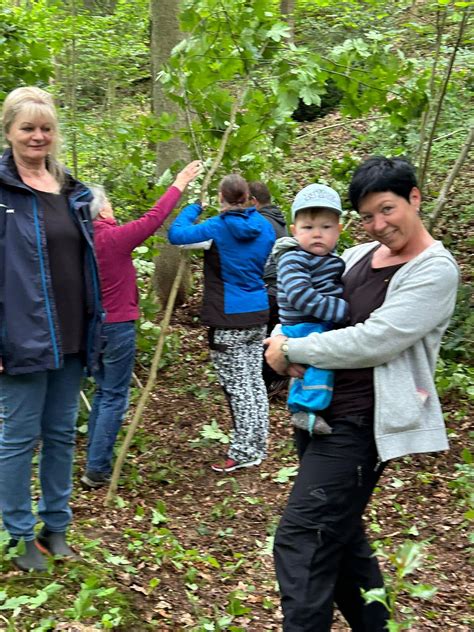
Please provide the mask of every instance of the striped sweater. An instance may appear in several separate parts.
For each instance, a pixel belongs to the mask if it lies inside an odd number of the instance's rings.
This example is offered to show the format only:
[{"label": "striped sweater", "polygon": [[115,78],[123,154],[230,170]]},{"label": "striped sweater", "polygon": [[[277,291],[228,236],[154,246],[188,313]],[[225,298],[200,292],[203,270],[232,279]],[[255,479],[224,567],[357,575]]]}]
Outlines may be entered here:
[{"label": "striped sweater", "polygon": [[348,304],[343,298],[343,286],[341,280],[345,267],[343,260],[338,255],[330,254],[323,256],[318,256],[307,252],[301,249],[296,239],[289,237],[285,237],[276,241],[273,253],[277,259],[278,297],[280,323],[285,324],[295,324],[305,322],[322,322],[344,323],[348,316]]}]

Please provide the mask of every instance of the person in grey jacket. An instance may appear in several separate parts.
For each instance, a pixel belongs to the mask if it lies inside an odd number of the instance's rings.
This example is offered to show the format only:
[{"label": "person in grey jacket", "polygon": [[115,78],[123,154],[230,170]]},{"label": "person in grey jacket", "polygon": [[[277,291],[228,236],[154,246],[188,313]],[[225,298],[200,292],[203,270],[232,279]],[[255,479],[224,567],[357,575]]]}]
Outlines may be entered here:
[{"label": "person in grey jacket", "polygon": [[274,556],[284,615],[283,632],[330,631],[335,602],[353,630],[379,632],[384,631],[388,615],[384,607],[377,603],[365,604],[360,591],[384,586],[382,576],[364,533],[362,515],[386,461],[408,454],[440,451],[448,448],[446,431],[434,381],[434,371],[442,336],[454,310],[459,273],[454,259],[441,243],[433,239],[424,226],[419,215],[421,200],[414,169],[405,159],[374,157],[364,162],[355,172],[349,190],[350,202],[359,213],[363,227],[375,241],[351,248],[342,254],[346,264],[344,297],[350,305],[350,323],[346,328],[289,340],[278,334],[265,341],[267,362],[282,375],[302,376],[305,364],[335,370],[334,396],[330,406],[322,414],[332,428],[332,434],[315,436],[301,435],[298,447],[302,459],[300,469],[275,537]]}]

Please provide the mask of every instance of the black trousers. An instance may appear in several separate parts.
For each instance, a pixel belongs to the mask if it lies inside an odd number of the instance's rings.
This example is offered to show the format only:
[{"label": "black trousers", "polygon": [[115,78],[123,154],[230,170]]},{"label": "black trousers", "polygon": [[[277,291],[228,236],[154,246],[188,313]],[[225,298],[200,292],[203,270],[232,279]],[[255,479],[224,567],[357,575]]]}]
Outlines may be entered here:
[{"label": "black trousers", "polygon": [[383,580],[376,560],[367,541],[362,522],[362,515],[383,468],[378,462],[373,433],[372,419],[360,416],[348,416],[330,421],[333,431],[331,435],[319,435],[310,439],[303,452],[305,438],[301,436],[298,445],[302,457],[300,469],[275,537],[274,556],[284,618],[283,632],[328,632],[331,628],[335,602],[354,632],[381,632],[386,630],[387,612],[382,604],[374,603],[366,606],[359,589],[369,589],[383,586]]}]

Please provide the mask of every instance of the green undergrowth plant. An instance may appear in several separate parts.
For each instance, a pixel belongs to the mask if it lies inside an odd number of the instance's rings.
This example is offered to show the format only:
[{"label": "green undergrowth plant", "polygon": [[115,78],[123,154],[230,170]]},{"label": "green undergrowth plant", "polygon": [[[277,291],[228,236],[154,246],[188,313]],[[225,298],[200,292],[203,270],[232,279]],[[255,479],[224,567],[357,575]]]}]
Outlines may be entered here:
[{"label": "green undergrowth plant", "polygon": [[441,356],[443,360],[448,361],[448,360],[467,363],[468,364],[473,362],[474,322],[474,284],[466,283],[460,285],[458,292],[456,307],[443,340],[441,350]]},{"label": "green undergrowth plant", "polygon": [[438,360],[435,376],[436,385],[439,395],[444,396],[451,393],[458,394],[470,400],[474,400],[474,368],[463,363],[457,363],[453,361],[440,358]]},{"label": "green undergrowth plant", "polygon": [[204,424],[199,432],[199,437],[195,439],[190,439],[189,442],[197,446],[201,446],[212,445],[213,441],[225,445],[229,444],[230,440],[230,435],[223,430],[215,419],[212,419],[209,424]]},{"label": "green undergrowth plant", "polygon": [[281,484],[286,484],[290,482],[297,475],[298,471],[298,466],[294,465],[290,465],[279,469],[275,476],[271,479],[275,482]]},{"label": "green undergrowth plant", "polygon": [[[191,632],[246,632],[252,624],[251,608],[247,605],[247,601],[254,591],[254,587],[246,585],[245,590],[241,588],[232,591],[228,594],[225,609],[223,612],[214,606],[214,614],[211,618],[209,615],[198,615],[198,620],[196,625],[191,628]],[[199,609],[197,602],[195,606]]]},{"label": "green undergrowth plant", "polygon": [[405,541],[400,547],[393,552],[388,551],[379,545],[376,551],[377,555],[386,558],[393,568],[393,573],[385,577],[385,586],[381,588],[376,588],[366,591],[362,590],[362,595],[367,603],[379,602],[387,609],[389,616],[387,627],[388,632],[399,632],[403,630],[411,630],[415,621],[412,606],[401,606],[400,598],[407,594],[412,598],[427,600],[431,599],[436,593],[437,589],[430,585],[411,582],[407,577],[422,568],[425,558],[425,551],[426,543],[422,542]]},{"label": "green undergrowth plant", "polygon": [[[455,464],[455,470],[454,478],[448,484],[458,499],[460,505],[464,511],[463,515],[466,520],[472,522],[474,521],[474,457],[469,449],[465,448],[461,451],[461,455],[462,462]],[[470,433],[470,439],[474,438],[474,433]]]},{"label": "green undergrowth plant", "polygon": [[[130,600],[114,580],[114,566],[110,563],[100,563],[99,550],[104,561],[110,555],[99,541],[88,540],[81,536],[77,536],[76,546],[80,546],[83,557],[81,561],[59,564],[51,561],[48,571],[43,573],[10,573],[10,556],[0,552],[0,571],[3,577],[0,592],[0,629],[14,632],[25,631],[44,632],[55,629],[59,623],[72,622],[94,625],[97,630],[115,629],[122,624],[137,623],[130,607]],[[4,551],[8,536],[5,532],[0,532],[0,551]]]}]

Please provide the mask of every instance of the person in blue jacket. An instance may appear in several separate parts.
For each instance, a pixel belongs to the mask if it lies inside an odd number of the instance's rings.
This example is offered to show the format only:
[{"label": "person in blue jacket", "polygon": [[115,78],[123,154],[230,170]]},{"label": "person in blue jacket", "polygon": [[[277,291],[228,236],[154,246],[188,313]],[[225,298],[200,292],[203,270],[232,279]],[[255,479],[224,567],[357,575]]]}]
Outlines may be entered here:
[{"label": "person in blue jacket", "polygon": [[268,431],[268,399],[262,373],[262,346],[265,335],[269,309],[268,297],[263,279],[264,267],[276,237],[274,227],[253,207],[249,207],[249,190],[247,182],[238,174],[230,174],[221,181],[219,189],[220,214],[199,224],[193,224],[203,210],[199,203],[186,206],[170,227],[168,238],[172,244],[181,245],[212,240],[212,246],[204,253],[204,295],[201,315],[202,323],[209,327],[208,334],[212,360],[229,403],[234,426],[234,433],[226,459],[222,463],[211,465],[214,471],[227,472],[260,464],[265,457]]},{"label": "person in blue jacket", "polygon": [[[22,570],[47,570],[46,554],[74,557],[74,553],[66,542],[66,532],[72,516],[69,503],[72,487],[72,469],[80,386],[85,364],[92,371],[96,363],[102,313],[89,207],[92,196],[88,188],[70,176],[55,158],[59,137],[57,118],[52,96],[37,87],[22,87],[11,92],[5,99],[2,112],[3,135],[9,146],[0,160],[0,506],[4,526],[11,538],[7,548],[15,565]],[[37,512],[44,526],[35,538],[36,519],[32,511],[31,482],[33,454],[39,443],[39,478],[41,491]]]}]

